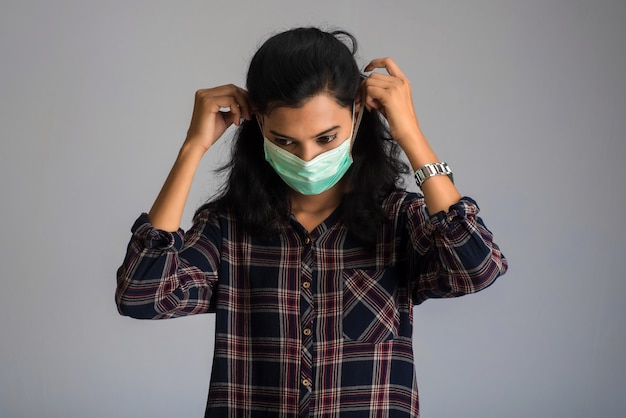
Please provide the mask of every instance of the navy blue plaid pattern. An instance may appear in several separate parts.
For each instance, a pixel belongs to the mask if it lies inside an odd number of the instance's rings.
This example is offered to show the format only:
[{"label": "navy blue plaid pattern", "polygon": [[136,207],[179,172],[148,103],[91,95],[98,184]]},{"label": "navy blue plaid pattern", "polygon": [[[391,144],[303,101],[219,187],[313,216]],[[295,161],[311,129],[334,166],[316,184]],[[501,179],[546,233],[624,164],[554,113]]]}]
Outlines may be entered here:
[{"label": "navy blue plaid pattern", "polygon": [[507,270],[507,263],[478,214],[478,207],[471,198],[463,198],[446,214],[428,215],[422,195],[395,191],[382,204],[389,218],[380,228],[376,246],[365,246],[347,230],[341,218],[341,207],[309,234],[294,218],[274,238],[251,236],[229,215],[199,211],[189,232],[172,233],[155,230],[143,214],[134,225],[126,257],[118,272],[116,299],[120,313],[138,318],[161,319],[208,312],[216,313],[215,348],[206,417],[320,417],[349,418],[372,417],[419,417],[419,407],[412,348],[412,307],[429,298],[456,297],[484,289]]}]

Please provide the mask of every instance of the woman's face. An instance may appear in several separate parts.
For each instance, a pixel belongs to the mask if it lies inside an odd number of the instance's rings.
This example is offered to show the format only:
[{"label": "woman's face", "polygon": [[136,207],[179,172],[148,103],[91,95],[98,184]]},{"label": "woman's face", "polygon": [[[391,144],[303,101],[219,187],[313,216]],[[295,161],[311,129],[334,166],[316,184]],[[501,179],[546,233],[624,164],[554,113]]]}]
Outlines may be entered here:
[{"label": "woman's face", "polygon": [[351,134],[353,122],[352,107],[341,107],[333,97],[326,94],[320,94],[308,100],[305,104],[298,108],[284,107],[276,107],[270,113],[262,116],[262,127],[264,136],[277,145],[305,161],[309,161],[324,152],[337,147],[343,143]]}]

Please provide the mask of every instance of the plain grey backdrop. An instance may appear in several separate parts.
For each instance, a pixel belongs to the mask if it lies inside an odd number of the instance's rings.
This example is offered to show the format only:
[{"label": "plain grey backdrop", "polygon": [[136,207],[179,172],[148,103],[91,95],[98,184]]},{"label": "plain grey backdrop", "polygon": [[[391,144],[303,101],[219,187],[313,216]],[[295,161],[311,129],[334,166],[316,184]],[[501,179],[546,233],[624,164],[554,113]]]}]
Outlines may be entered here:
[{"label": "plain grey backdrop", "polygon": [[[374,57],[393,56],[412,82],[415,106],[423,128],[440,157],[453,167],[460,191],[477,199],[487,224],[510,262],[510,272],[484,292],[455,300],[429,301],[415,308],[415,351],[423,418],[619,417],[626,407],[625,237],[626,77],[626,3],[615,0],[285,1],[65,1],[1,0],[0,7],[0,153],[1,204],[0,277],[0,417],[198,417],[203,415],[211,365],[214,319],[209,315],[165,321],[140,321],[118,316],[114,303],[115,272],[124,255],[132,223],[142,211],[147,211],[167,174],[186,133],[196,89],[227,83],[243,84],[249,58],[262,41],[276,31],[306,24],[351,30],[360,41],[359,62],[363,65]],[[227,137],[203,161],[185,212],[184,227],[188,227],[193,212],[220,184],[212,171],[229,156]]]}]

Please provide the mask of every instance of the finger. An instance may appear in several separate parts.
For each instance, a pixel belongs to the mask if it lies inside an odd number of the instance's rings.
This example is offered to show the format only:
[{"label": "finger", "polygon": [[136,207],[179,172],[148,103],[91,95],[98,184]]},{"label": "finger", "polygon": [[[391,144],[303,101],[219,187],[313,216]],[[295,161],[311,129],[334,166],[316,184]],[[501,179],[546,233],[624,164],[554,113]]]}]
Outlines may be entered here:
[{"label": "finger", "polygon": [[367,97],[363,102],[364,105],[368,111],[377,110],[375,111],[380,111],[381,107],[379,103],[374,99],[371,97]]},{"label": "finger", "polygon": [[232,96],[240,109],[240,114],[246,119],[251,120],[251,109],[252,107],[249,100],[247,91],[244,89],[233,84],[228,84],[209,89],[199,90],[198,93],[207,98],[212,97],[223,97]]},{"label": "finger", "polygon": [[213,97],[209,108],[212,113],[221,113],[224,120],[237,125],[238,126],[240,125],[240,121],[242,114],[241,109],[234,96],[221,96],[219,97]]},{"label": "finger", "polygon": [[381,68],[386,69],[389,75],[401,78],[406,78],[404,74],[399,67],[391,57],[387,57],[385,58],[378,58],[373,60],[365,67],[365,71],[373,71],[374,69]]},{"label": "finger", "polygon": [[368,110],[375,110],[380,112],[385,116],[385,89],[370,86],[364,89],[363,102]]},{"label": "finger", "polygon": [[394,90],[402,87],[405,79],[401,79],[387,74],[377,73],[373,73],[363,81],[361,87],[361,96],[364,97],[367,95],[367,90],[373,87],[377,87],[383,90]]},{"label": "finger", "polygon": [[376,108],[379,109],[385,106],[389,96],[389,90],[385,88],[374,86],[368,86],[365,90],[365,102],[369,104],[376,103]]},{"label": "finger", "polygon": [[370,91],[371,87],[376,86],[380,88],[384,88],[389,86],[389,82],[390,76],[377,73],[373,73],[363,80],[361,84],[360,91],[360,95],[361,99],[368,105],[368,110],[372,110],[370,108],[372,96]]},{"label": "finger", "polygon": [[244,119],[241,112],[239,107],[236,107],[230,111],[223,114],[223,117],[228,118],[229,121],[237,126],[240,126]]},{"label": "finger", "polygon": [[232,107],[220,107],[220,108],[219,112],[221,116],[228,125],[232,124],[239,125],[241,121],[241,117],[239,117],[240,112],[236,111],[232,111],[231,109],[236,109],[236,105]]},{"label": "finger", "polygon": [[377,73],[373,73],[364,83],[365,89],[369,86],[377,86],[383,88],[390,88],[398,85],[402,83],[401,79],[385,74]]},{"label": "finger", "polygon": [[247,120],[252,120],[252,108],[247,91],[243,89],[238,87],[234,95],[241,112],[241,115]]}]

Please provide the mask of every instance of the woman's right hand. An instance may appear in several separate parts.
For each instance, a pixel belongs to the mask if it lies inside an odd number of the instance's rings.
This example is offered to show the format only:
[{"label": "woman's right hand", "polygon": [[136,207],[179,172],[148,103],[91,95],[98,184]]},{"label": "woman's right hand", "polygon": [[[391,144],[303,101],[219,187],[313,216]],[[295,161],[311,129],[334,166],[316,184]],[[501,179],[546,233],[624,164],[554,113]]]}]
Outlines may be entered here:
[{"label": "woman's right hand", "polygon": [[180,151],[172,169],[149,213],[149,220],[155,228],[168,231],[175,231],[179,228],[186,201],[190,190],[195,172],[205,152],[223,135],[227,128],[233,124],[240,125],[241,118],[251,119],[251,107],[249,103],[247,91],[232,84],[209,89],[197,90],[195,97],[195,103],[192,118],[186,139]]},{"label": "woman's right hand", "polygon": [[229,84],[209,89],[201,89],[196,92],[193,112],[191,122],[187,134],[185,145],[199,146],[205,151],[217,141],[232,124],[239,126],[241,119],[251,120],[252,112],[247,91],[233,84]]}]

